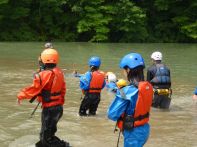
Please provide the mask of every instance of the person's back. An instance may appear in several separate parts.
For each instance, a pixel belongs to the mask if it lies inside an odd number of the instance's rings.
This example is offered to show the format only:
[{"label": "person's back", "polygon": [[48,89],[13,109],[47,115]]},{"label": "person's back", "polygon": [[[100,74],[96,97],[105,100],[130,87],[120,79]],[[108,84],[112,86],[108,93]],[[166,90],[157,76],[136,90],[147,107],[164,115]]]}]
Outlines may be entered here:
[{"label": "person's back", "polygon": [[169,68],[167,66],[160,62],[156,62],[155,64],[148,68],[147,75],[147,81],[148,81],[152,84],[154,88],[158,89],[159,88],[165,88],[163,89],[167,88],[167,89],[171,87],[171,83],[170,72]]},{"label": "person's back", "polygon": [[152,106],[158,108],[165,108],[163,109],[169,108],[171,100],[171,79],[170,70],[167,66],[162,63],[162,54],[159,52],[154,52],[151,56],[151,57],[153,64],[152,66],[148,68],[147,73],[147,81],[149,81],[152,85],[154,89],[154,97]]},{"label": "person's back", "polygon": [[100,94],[105,85],[105,78],[103,73],[99,71],[99,69],[101,62],[99,57],[94,56],[92,57],[91,57],[89,61],[90,71],[89,71],[80,77],[80,87],[82,90],[84,94],[84,97],[81,103],[79,110],[79,115],[82,116],[87,116],[87,115],[86,111],[89,110],[88,116],[89,115],[96,115],[96,113],[98,106],[100,102]]}]

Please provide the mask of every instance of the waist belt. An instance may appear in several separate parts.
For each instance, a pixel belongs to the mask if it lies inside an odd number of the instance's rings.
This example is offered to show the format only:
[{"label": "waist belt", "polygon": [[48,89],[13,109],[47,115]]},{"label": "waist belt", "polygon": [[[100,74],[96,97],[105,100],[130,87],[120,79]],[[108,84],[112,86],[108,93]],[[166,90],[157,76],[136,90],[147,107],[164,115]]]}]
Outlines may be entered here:
[{"label": "waist belt", "polygon": [[154,93],[160,95],[167,95],[171,94],[171,90],[169,89],[154,89]]},{"label": "waist belt", "polygon": [[101,90],[103,88],[89,88],[89,90]]},{"label": "waist belt", "polygon": [[147,113],[143,115],[139,115],[139,116],[134,118],[134,121],[140,121],[144,119],[149,117],[149,112],[147,112]]},{"label": "waist belt", "polygon": [[123,120],[123,128],[122,126],[123,130],[132,130],[135,126],[136,128],[135,123],[136,121],[140,121],[144,119],[149,117],[149,112],[145,113],[147,114],[141,115],[140,115],[134,118],[134,117],[130,115],[126,115],[122,118]]},{"label": "waist belt", "polygon": [[61,95],[61,92],[54,92],[56,93],[51,93],[51,96],[56,96]]}]

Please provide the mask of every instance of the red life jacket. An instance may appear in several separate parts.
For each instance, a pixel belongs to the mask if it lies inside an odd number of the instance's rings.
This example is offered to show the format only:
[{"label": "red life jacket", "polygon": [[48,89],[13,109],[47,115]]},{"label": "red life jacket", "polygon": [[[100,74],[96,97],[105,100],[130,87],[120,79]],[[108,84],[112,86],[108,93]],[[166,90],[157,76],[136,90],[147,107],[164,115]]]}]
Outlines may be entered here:
[{"label": "red life jacket", "polygon": [[[52,72],[52,77],[51,75],[50,79],[46,79],[44,78],[44,74],[40,73],[40,78],[41,76],[42,83],[47,81],[43,81],[45,80],[49,80],[48,82],[41,92],[41,96],[42,106],[45,107],[49,107],[59,105],[63,105],[64,103],[64,96],[62,94],[62,90],[66,90],[65,89],[64,75],[63,72],[58,68],[53,68],[55,69],[44,71],[45,72]],[[45,95],[49,95],[46,102],[46,100],[45,100],[47,96]]]},{"label": "red life jacket", "polygon": [[[136,102],[136,106],[134,112],[134,116],[130,116],[133,117],[133,127],[135,127],[143,125],[147,123],[148,123],[149,119],[149,113],[151,108],[153,95],[153,90],[152,85],[148,82],[142,81],[144,82],[139,82],[138,90],[138,97]],[[117,125],[122,131],[123,127],[123,126],[125,114],[122,114],[120,119],[118,120]]]},{"label": "red life jacket", "polygon": [[92,71],[92,76],[89,88],[89,93],[100,93],[102,88],[103,88],[104,81],[105,79],[104,74],[98,71],[94,71],[93,73]]}]

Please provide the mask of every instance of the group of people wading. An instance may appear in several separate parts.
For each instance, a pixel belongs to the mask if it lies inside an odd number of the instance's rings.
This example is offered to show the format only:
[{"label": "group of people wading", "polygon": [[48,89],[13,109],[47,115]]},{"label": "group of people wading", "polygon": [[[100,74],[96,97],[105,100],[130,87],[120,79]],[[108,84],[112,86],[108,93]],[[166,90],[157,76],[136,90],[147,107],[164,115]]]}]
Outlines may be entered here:
[{"label": "group of people wading", "polygon": [[[105,73],[99,70],[101,63],[100,57],[96,56],[91,57],[88,63],[90,70],[83,74],[79,74],[74,70],[74,76],[80,78],[80,87],[84,96],[83,97],[79,110],[79,116],[95,116],[100,101],[101,91],[105,86],[109,91],[114,93],[115,97],[108,109],[107,114],[108,118],[118,123],[116,123],[124,137],[124,147],[142,147],[146,142],[150,133],[149,119],[151,106],[158,108],[169,108],[171,97],[171,88],[170,71],[162,62],[162,54],[159,52],[155,52],[150,56],[154,64],[147,70],[147,80],[144,79],[144,73],[145,63],[143,57],[138,53],[129,53],[122,58],[119,65],[121,69],[122,69],[127,80],[121,79],[117,80],[115,74],[111,72]],[[64,99],[66,92],[66,86],[63,71],[57,66],[59,59],[59,54],[53,47],[51,43],[47,43],[44,50],[40,55],[38,60],[40,68],[38,72],[34,74],[33,84],[21,90],[17,96],[19,105],[21,100],[28,99],[32,102],[36,99],[40,103],[42,104],[42,109],[40,139],[36,144],[36,147],[68,147],[71,145],[66,141],[62,140],[55,136],[57,129],[57,124],[63,114]]]}]

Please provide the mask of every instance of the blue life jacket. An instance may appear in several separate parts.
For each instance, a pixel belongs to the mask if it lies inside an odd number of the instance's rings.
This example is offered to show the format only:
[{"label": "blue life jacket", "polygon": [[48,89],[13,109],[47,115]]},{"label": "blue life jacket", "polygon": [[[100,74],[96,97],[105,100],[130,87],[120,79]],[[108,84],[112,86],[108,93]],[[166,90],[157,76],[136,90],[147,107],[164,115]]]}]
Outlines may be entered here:
[{"label": "blue life jacket", "polygon": [[163,64],[157,64],[155,65],[156,67],[156,72],[154,77],[151,81],[150,80],[151,84],[155,85],[160,84],[164,84],[162,85],[166,84],[170,84],[171,82],[170,74],[170,70]]}]

